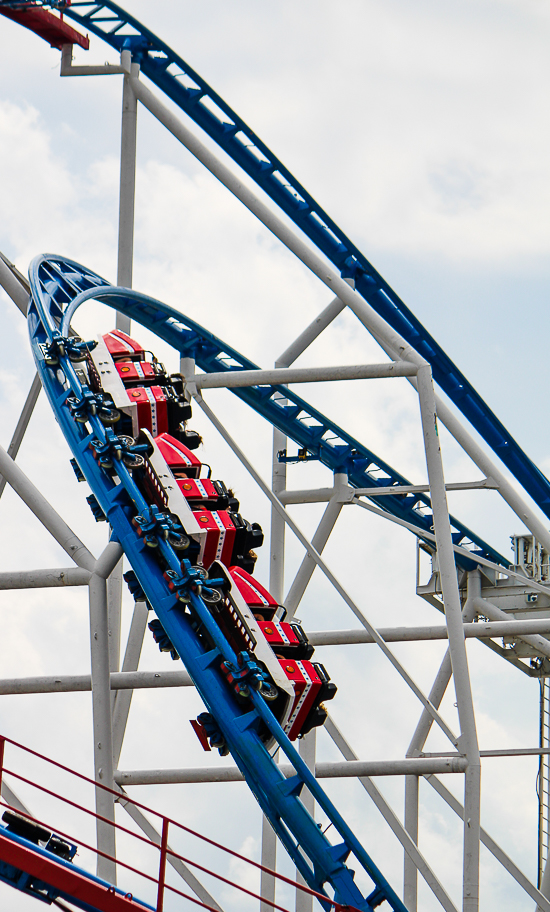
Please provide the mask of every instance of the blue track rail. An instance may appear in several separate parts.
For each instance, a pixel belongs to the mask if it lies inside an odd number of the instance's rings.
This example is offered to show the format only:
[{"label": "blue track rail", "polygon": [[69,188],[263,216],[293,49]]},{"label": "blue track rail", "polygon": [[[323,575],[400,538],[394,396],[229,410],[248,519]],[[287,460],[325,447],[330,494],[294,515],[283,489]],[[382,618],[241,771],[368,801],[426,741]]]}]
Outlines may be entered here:
[{"label": "blue track rail", "polygon": [[[207,372],[218,372],[257,369],[258,366],[194,321],[172,308],[148,296],[111,286],[104,279],[72,261],[55,256],[39,259],[33,267],[34,282],[48,288],[53,302],[59,303],[59,317],[68,300],[72,301],[65,313],[61,330],[66,336],[69,321],[76,308],[87,299],[93,298],[124,312],[134,320],[153,332],[186,357],[193,357],[200,368]],[[286,386],[262,386],[232,389],[234,394],[321,462],[333,472],[346,472],[351,485],[358,488],[371,488],[411,484],[408,480],[327,417],[309,405]],[[429,497],[421,493],[396,496],[370,497],[375,504],[389,513],[414,525],[420,530],[429,533],[433,531],[433,518]],[[505,566],[510,564],[502,555],[458,520],[451,516],[453,543],[470,550],[473,561],[457,554],[457,562],[466,569],[474,569],[476,556],[480,556]],[[431,546],[431,538],[424,539]]]},{"label": "blue track rail", "polygon": [[[117,50],[130,49],[142,72],[199,126],[239,165],[345,277],[353,277],[358,293],[431,364],[434,379],[543,511],[550,519],[550,482],[527,455],[458,368],[374,267],[281,162],[249,127],[185,61],[147,28],[112,1],[73,0],[63,13]],[[25,6],[12,0],[0,0],[0,7]]]},{"label": "blue track rail", "polygon": [[[294,863],[312,888],[334,898],[335,902],[367,912],[386,901],[395,912],[407,910],[313,776],[256,689],[257,665],[249,664],[250,701],[243,706],[219,669],[222,661],[238,666],[238,659],[200,595],[200,572],[180,560],[167,539],[160,538],[154,553],[145,544],[132,523],[133,516],[147,513],[147,504],[113,444],[111,452],[118,483],[98,465],[90,445],[94,439],[108,445],[110,433],[90,408],[85,422],[74,420],[74,400],[89,401],[70,357],[70,320],[78,306],[94,297],[129,314],[163,338],[173,333],[173,341],[179,342],[190,330],[179,322],[181,315],[156,301],[133,292],[108,286],[103,279],[73,262],[56,257],[38,257],[30,267],[31,297],[28,313],[28,324],[35,361],[45,390],[69,446],[122,547],[146,595],[188,671],[209,712],[215,717],[235,762]],[[309,789],[341,840],[333,846],[308,813],[299,797],[304,788]],[[261,727],[267,727],[296,772],[290,779],[284,777],[259,736]],[[185,596],[192,613],[170,589],[156,555],[175,576],[176,591]],[[355,882],[353,873],[359,866],[372,882],[372,887],[365,897]],[[57,345],[58,366],[46,365],[46,352]],[[344,864],[350,855],[353,860],[353,870]],[[203,636],[196,631],[196,618],[202,626]]]}]

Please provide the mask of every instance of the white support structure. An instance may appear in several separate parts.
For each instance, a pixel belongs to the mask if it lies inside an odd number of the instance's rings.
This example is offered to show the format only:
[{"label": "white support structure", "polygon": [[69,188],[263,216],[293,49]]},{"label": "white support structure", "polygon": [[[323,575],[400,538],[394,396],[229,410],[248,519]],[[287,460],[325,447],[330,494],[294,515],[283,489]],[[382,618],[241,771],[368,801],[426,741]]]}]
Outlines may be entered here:
[{"label": "white support structure", "polygon": [[[316,765],[316,749],[317,733],[315,728],[300,740],[299,749],[300,755],[310,770],[315,773]],[[296,890],[296,895],[295,906],[296,912],[312,912],[313,906],[313,897],[310,895],[299,890]],[[315,800],[309,791],[304,790],[301,796],[302,803],[313,818],[315,815]],[[307,886],[307,882],[296,868],[296,879],[297,883]]]},{"label": "white support structure", "polygon": [[[90,636],[93,704],[94,770],[95,780],[108,788],[113,788],[113,753],[111,719],[111,704],[109,658],[109,643],[107,589],[106,578],[94,572],[90,581]],[[96,788],[96,813],[106,820],[97,819],[97,848],[110,858],[98,854],[97,863],[97,875],[116,884],[116,865],[112,860],[116,854],[115,834],[114,827],[107,821],[115,821],[113,796],[100,788]]]},{"label": "white support structure", "polygon": [[474,710],[462,622],[460,599],[447,504],[440,446],[437,427],[436,405],[430,366],[419,367],[417,379],[422,424],[437,546],[438,568],[443,594],[446,621],[449,633],[449,648],[461,730],[459,746],[468,760],[465,782],[464,869],[463,878],[463,912],[476,912],[479,908],[479,856],[481,768]]},{"label": "white support structure", "polygon": [[[131,51],[123,50],[121,54],[121,69],[124,73],[123,86],[121,141],[118,253],[117,285],[131,288],[133,279],[133,266],[136,160],[137,138],[137,101],[134,88],[139,79],[139,64],[131,62]],[[131,327],[131,319],[124,314],[117,312],[116,327],[129,334]]]},{"label": "white support structure", "polygon": [[198,374],[191,378],[197,389],[227,388],[229,389],[253,386],[316,382],[333,382],[363,379],[384,379],[416,376],[417,364],[401,361],[387,363],[364,365],[346,365],[330,367],[308,368],[279,368],[271,370],[244,370],[236,372],[227,372]]},{"label": "white support structure", "polygon": [[[452,542],[446,492],[495,491],[548,552],[550,533],[536,506],[531,506],[445,402],[435,395],[430,365],[354,290],[353,280],[343,278],[223,162],[140,79],[140,68],[128,50],[122,50],[120,65],[72,66],[72,45],[63,46],[60,76],[123,75],[120,170],[117,285],[132,288],[133,274],[138,101],[330,290],[332,299],[276,360],[274,369],[197,373],[193,358],[180,360],[188,399],[194,399],[271,503],[269,591],[288,610],[287,620],[292,620],[317,566],[361,625],[360,629],[307,630],[312,646],[327,647],[375,644],[421,703],[421,715],[404,758],[382,760],[360,759],[329,715],[325,728],[344,759],[330,762],[316,760],[316,729],[300,741],[300,753],[318,779],[357,778],[404,850],[404,902],[409,912],[418,912],[418,873],[445,912],[459,911],[419,848],[422,838],[419,810],[423,778],[464,822],[462,912],[479,912],[479,853],[481,841],[542,912],[550,912],[550,862],[546,868],[540,892],[480,825],[481,757],[535,757],[547,749],[532,747],[479,750],[465,639],[517,638],[535,650],[539,663],[550,661],[550,607],[536,617],[515,617],[482,596],[487,577],[547,599],[550,585],[544,578],[529,579],[520,566],[507,569]],[[121,667],[120,656],[122,565],[120,545],[110,541],[98,561],[15,462],[41,388],[35,376],[7,452],[0,448],[0,497],[8,483],[74,562],[73,567],[0,572],[0,591],[89,586],[91,674],[45,675],[0,679],[0,695],[92,692],[94,780],[120,791],[119,803],[152,841],[159,845],[161,836],[141,810],[128,802],[122,786],[240,782],[243,778],[236,765],[173,769],[119,769],[134,689],[194,686],[186,670],[138,671],[148,616],[147,603],[136,601]],[[287,467],[278,454],[287,447],[286,434],[274,427],[270,488],[225,426],[202,398],[201,390],[393,378],[407,378],[417,392],[429,483],[353,489],[344,473],[336,472],[332,486],[287,491]],[[371,515],[410,530],[434,550],[434,567],[443,597],[445,625],[375,627],[321,557],[339,516],[344,524],[343,506],[360,506],[366,522]],[[295,362],[346,308],[381,346],[389,362],[296,368]],[[449,640],[430,692],[427,696],[387,644]],[[96,797],[98,849],[112,858],[98,857],[97,874],[116,884],[115,808],[113,796],[98,787]],[[445,484],[437,421],[443,424],[481,472],[483,479]],[[386,498],[429,493],[433,512],[433,532],[395,516],[363,498]],[[29,284],[5,256],[0,254],[0,284],[24,316],[27,312]],[[285,506],[314,503],[328,505],[310,542]],[[390,806],[371,777],[404,776],[405,800],[402,819]],[[218,912],[223,908],[181,860],[168,856],[168,861],[204,904]],[[293,580],[285,579],[285,538],[287,525],[306,553]],[[276,870],[277,838],[264,818],[260,854],[264,866]],[[461,733],[455,733],[440,709],[449,683],[454,684]],[[271,912],[276,895],[274,876],[262,871],[260,912]],[[464,807],[435,776],[443,773],[464,777]],[[466,558],[478,566],[467,574],[466,602],[462,608],[455,558]],[[452,750],[427,753],[424,749],[434,722],[445,735]],[[295,912],[312,912],[312,898],[297,890]],[[15,808],[26,809],[5,781],[1,793]],[[117,314],[116,327],[129,333],[132,325],[127,315]],[[306,789],[301,800],[313,815],[315,801]],[[292,775],[293,768],[282,762],[283,774]]]},{"label": "white support structure", "polygon": [[[342,761],[314,763],[315,775],[318,779],[353,778],[361,777],[423,775],[464,773],[467,767],[467,759],[457,754],[452,756],[407,758],[400,760]],[[124,786],[133,785],[150,785],[184,783],[229,782],[239,782],[244,780],[243,775],[236,766],[217,766],[182,769],[117,770],[114,775],[115,781]],[[288,776],[294,775],[293,766],[282,763],[280,767],[282,772]],[[304,792],[303,800],[307,797]]]},{"label": "white support structure", "polygon": [[[333,495],[326,508],[311,542],[314,549],[321,555],[339,516],[343,505],[340,496],[341,490],[347,486],[347,476],[341,473],[334,476]],[[316,563],[308,552],[301,564],[285,599],[284,603],[287,609],[289,618],[293,617],[306,590],[315,569]]]},{"label": "white support structure", "polygon": [[[41,382],[38,374],[35,374],[11,441],[7,451],[8,456],[15,460],[32,416],[41,388]],[[0,497],[2,496],[6,483],[6,479],[0,476]]]}]

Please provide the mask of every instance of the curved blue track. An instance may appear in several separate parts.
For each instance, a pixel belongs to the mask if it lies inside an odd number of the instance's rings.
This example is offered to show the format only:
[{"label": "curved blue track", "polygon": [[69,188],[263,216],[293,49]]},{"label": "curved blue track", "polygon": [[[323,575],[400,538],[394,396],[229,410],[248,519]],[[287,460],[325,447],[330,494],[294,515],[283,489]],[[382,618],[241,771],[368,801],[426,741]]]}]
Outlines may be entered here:
[{"label": "curved blue track", "polygon": [[[63,320],[62,333],[67,334],[69,314],[84,300],[94,298],[126,313],[134,320],[149,329],[185,356],[194,358],[201,369],[207,372],[250,370],[259,367],[194,321],[172,308],[150,297],[123,289],[116,289],[102,278],[74,262],[57,256],[49,256],[40,262],[40,282],[49,288],[53,305],[59,304],[58,319],[68,300],[75,299]],[[233,393],[292,439],[301,447],[305,447],[332,471],[347,472],[351,486],[359,488],[371,488],[411,484],[408,480],[327,417],[315,409],[285,386],[263,386],[232,389]],[[379,507],[427,532],[433,531],[433,519],[429,497],[421,493],[390,497],[370,498]],[[473,569],[477,555],[508,567],[509,561],[458,520],[451,517],[453,542],[471,550],[473,562],[457,554],[457,561],[467,569]],[[39,281],[37,273],[32,281]]]},{"label": "curved blue track", "polygon": [[[247,664],[251,697],[243,706],[219,669],[222,661],[239,668],[238,659],[200,595],[200,573],[177,555],[167,539],[158,536],[158,549],[148,548],[132,523],[133,517],[149,515],[149,507],[113,444],[110,450],[116,477],[101,468],[93,455],[92,440],[107,445],[112,431],[106,430],[97,416],[89,409],[85,423],[74,420],[74,399],[84,404],[90,389],[84,388],[68,355],[58,348],[58,366],[46,365],[46,351],[61,338],[66,353],[70,347],[70,318],[79,305],[94,297],[126,313],[172,343],[190,335],[177,312],[159,302],[129,290],[110,287],[102,278],[76,263],[56,257],[38,257],[30,267],[31,297],[28,312],[28,324],[35,361],[41,380],[69,446],[122,547],[142,587],[210,713],[215,717],[235,762],[296,866],[311,887],[321,893],[330,884],[336,902],[367,912],[386,900],[394,912],[407,912],[403,904],[317,782],[271,712],[260,693],[254,689],[259,667]],[[342,841],[332,846],[306,810],[299,797],[304,786],[310,791]],[[265,725],[296,771],[292,778],[285,778],[260,738],[261,727]],[[350,855],[372,881],[372,890],[364,897],[354,881],[354,872],[344,864]],[[163,565],[174,573],[173,585],[190,606],[190,611],[169,587],[158,559],[160,553]],[[197,619],[204,635],[197,633]]]},{"label": "curved blue track", "polygon": [[[248,126],[185,61],[147,28],[112,1],[74,0],[64,14],[105,41],[118,51],[128,47],[145,75],[190,117],[256,182],[342,274],[355,280],[356,289],[366,301],[430,363],[435,380],[544,512],[550,519],[550,482],[527,455],[444,351],[373,266],[273,153]],[[14,5],[13,0],[0,0],[0,7]]]}]

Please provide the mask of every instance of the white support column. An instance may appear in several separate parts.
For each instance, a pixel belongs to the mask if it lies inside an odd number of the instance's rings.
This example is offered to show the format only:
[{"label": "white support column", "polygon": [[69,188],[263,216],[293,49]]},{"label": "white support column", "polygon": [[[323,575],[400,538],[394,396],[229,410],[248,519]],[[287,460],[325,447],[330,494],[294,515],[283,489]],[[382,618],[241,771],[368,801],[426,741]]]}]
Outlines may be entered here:
[{"label": "white support column", "polygon": [[[546,861],[540,888],[540,892],[547,898],[550,899],[550,856]],[[543,912],[542,905],[537,904],[536,908],[536,912]]]},{"label": "white support column", "polygon": [[[122,666],[122,672],[132,672],[137,671],[145,632],[147,628],[148,612],[147,603],[143,601],[136,601]],[[113,713],[113,755],[115,767],[118,766],[133,694],[132,689],[118,691],[115,698]]]},{"label": "white support column", "polygon": [[[264,814],[262,817],[261,858],[261,864],[274,872],[276,869],[276,859],[277,837],[268,820]],[[260,903],[260,912],[274,912],[273,905],[275,901],[276,885],[276,879],[265,871],[261,871],[260,878],[260,893],[262,900]]]},{"label": "white support column", "polygon": [[[89,586],[90,630],[93,717],[94,757],[95,780],[109,788],[113,788],[113,752],[111,722],[111,701],[109,669],[109,642],[107,592],[107,579],[93,572]],[[115,831],[112,825],[97,819],[97,848],[114,859],[115,855]],[[96,813],[114,823],[114,797],[102,789],[96,788]],[[116,863],[98,854],[97,865],[97,875],[111,883],[116,884]]]},{"label": "white support column", "polygon": [[417,380],[431,499],[435,529],[440,578],[445,608],[445,614],[449,635],[449,645],[461,731],[460,747],[467,757],[468,763],[465,779],[464,856],[463,889],[463,912],[477,912],[479,905],[479,858],[481,769],[473,703],[466,652],[456,570],[446,496],[442,460],[438,434],[435,397],[430,365],[419,367]]},{"label": "white support column", "polygon": [[[418,810],[419,782],[418,777],[407,776],[405,780],[405,828],[416,844],[418,840]],[[437,708],[439,708],[452,675],[450,653],[447,649],[429,695],[430,702]],[[417,912],[417,867],[406,853],[404,863],[404,902],[410,912]],[[406,755],[408,757],[416,757],[422,751],[433,724],[433,719],[427,711],[423,710]],[[464,623],[471,621],[475,614],[474,600],[481,590],[481,575],[479,569],[468,573],[467,587],[468,597],[462,614]]]},{"label": "white support column", "polygon": [[[121,558],[107,580],[108,612],[109,635],[110,649],[110,673],[117,673],[120,669],[121,619],[123,558]],[[114,711],[115,694],[112,694],[111,703],[111,711]]]},{"label": "white support column", "polygon": [[[419,776],[405,776],[405,803],[404,826],[413,843],[418,847],[419,801]],[[418,906],[418,870],[416,864],[405,850],[404,855],[404,877],[403,900],[408,912],[417,912]]]},{"label": "white support column", "polygon": [[[274,598],[282,604],[284,592],[285,521],[271,505],[270,563],[269,589]],[[278,453],[287,447],[287,438],[279,429],[274,427],[273,432],[272,467],[272,489],[276,496],[286,489],[286,464],[278,462]],[[277,847],[277,836],[264,814],[262,820],[261,864],[274,871],[276,870]],[[265,901],[260,903],[260,912],[274,912],[271,903],[275,902],[276,880],[273,876],[261,871],[260,892]]]},{"label": "white support column", "polygon": [[[36,373],[33,379],[32,383],[9,446],[7,452],[10,457],[15,460],[29,423],[41,389],[42,387],[39,375]],[[2,496],[6,483],[5,477],[0,476],[0,497]]]},{"label": "white support column", "polygon": [[[139,65],[131,62],[131,51],[121,51],[121,66],[127,71],[131,64],[131,76],[124,75],[123,84],[120,183],[119,215],[118,258],[117,285],[131,288],[133,276],[134,219],[135,201],[136,148],[137,128],[137,99],[133,89],[132,80],[139,79]],[[130,318],[124,314],[117,313],[116,327],[129,334],[131,326]]]},{"label": "white support column", "polygon": [[[359,781],[396,836],[403,846],[406,853],[410,855],[415,870],[419,871],[441,905],[448,912],[457,912],[456,907],[418,849],[415,840],[411,838],[393,810],[372,781],[368,776],[360,776]],[[347,761],[353,762],[358,759],[356,754],[329,714],[324,727],[333,741]],[[408,912],[413,912],[412,907],[407,906]],[[417,776],[412,777],[417,780]]]},{"label": "white support column", "polygon": [[[285,524],[284,520],[272,505],[271,514],[270,561],[270,591],[277,602],[282,603],[284,595],[284,560],[285,538]],[[278,462],[278,453],[287,447],[287,438],[281,431],[274,427],[273,432],[272,481],[272,491],[278,497],[286,488],[286,477],[287,473],[286,464]]]},{"label": "white support column", "polygon": [[[313,728],[310,732],[303,737],[299,742],[299,751],[300,755],[310,770],[315,776],[316,756],[316,739],[317,729]],[[313,896],[296,889],[296,912],[312,912],[313,904]],[[304,789],[300,797],[303,804],[312,817],[314,817],[315,807],[315,800],[309,791]],[[305,880],[298,870],[296,870],[296,880],[300,885],[308,886]]]},{"label": "white support column", "polygon": [[[341,511],[343,503],[340,497],[340,492],[347,487],[348,479],[345,473],[334,474],[334,493],[325,510],[315,533],[311,541],[312,546],[321,555]],[[293,617],[303,596],[315,569],[316,563],[309,553],[306,553],[285,600],[289,620]]]}]

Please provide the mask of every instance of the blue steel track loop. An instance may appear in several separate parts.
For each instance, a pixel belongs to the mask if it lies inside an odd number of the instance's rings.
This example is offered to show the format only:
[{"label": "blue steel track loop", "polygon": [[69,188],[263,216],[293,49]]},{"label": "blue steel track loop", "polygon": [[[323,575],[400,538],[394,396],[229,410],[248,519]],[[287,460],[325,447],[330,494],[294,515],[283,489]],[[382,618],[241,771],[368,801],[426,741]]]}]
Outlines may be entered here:
[{"label": "blue steel track loop", "polygon": [[[59,299],[60,333],[67,338],[71,319],[76,309],[86,300],[94,299],[122,311],[180,352],[181,356],[194,358],[201,369],[207,372],[250,370],[258,367],[197,323],[174,309],[152,298],[127,289],[110,286],[105,280],[73,261],[56,256],[38,257],[31,266],[32,281],[52,298],[52,305]],[[334,472],[346,472],[351,485],[358,488],[372,488],[411,484],[408,480],[327,417],[310,406],[287,387],[263,386],[231,389],[234,394]],[[369,498],[379,507],[429,533],[433,532],[433,519],[429,497],[422,494],[408,494],[392,497]],[[474,569],[476,555],[506,566],[510,565],[506,559],[458,520],[451,517],[453,543],[471,550],[472,561],[457,554],[457,563],[467,569]],[[61,310],[66,304],[67,308],[62,318]],[[431,538],[425,541],[431,546]]]},{"label": "blue steel track loop", "polygon": [[[136,527],[136,517],[150,516],[149,506],[135,484],[112,431],[104,427],[96,410],[88,410],[86,421],[76,420],[69,400],[84,400],[86,390],[63,345],[69,334],[71,317],[79,305],[94,298],[122,310],[178,347],[197,331],[184,325],[185,318],[156,301],[126,289],[111,288],[102,278],[73,262],[50,256],[34,259],[30,269],[31,297],[28,312],[28,324],[35,361],[44,387],[67,442],[113,530],[113,535],[122,545],[142,589],[193,680],[207,708],[216,721],[233,758],[285,848],[310,887],[324,894],[328,884],[337,906],[350,906],[366,912],[386,901],[395,912],[407,912],[403,904],[317,782],[271,712],[261,693],[265,683],[255,663],[245,654],[236,655],[213,618],[201,595],[201,588],[221,581],[204,580],[199,570],[181,561],[167,537],[157,534],[156,549],[149,548]],[[305,808],[299,797],[304,788],[309,790],[341,840],[332,846]],[[291,778],[285,778],[259,736],[267,728],[296,772]],[[226,680],[221,665],[229,669],[244,669],[249,698],[244,706]],[[355,883],[353,871],[344,864],[350,855],[373,882],[366,898]],[[106,444],[110,432],[110,463],[107,471],[96,461],[96,448]],[[56,338],[57,364],[47,364],[47,357]],[[168,572],[164,574],[156,556],[160,554]]]},{"label": "blue steel track loop", "polygon": [[[543,511],[550,519],[550,482],[531,460],[448,356],[373,266],[273,153],[248,126],[185,61],[147,28],[111,0],[74,0],[63,13],[118,51],[129,49],[144,74],[219,145],[255,182],[346,278],[353,278],[357,292],[431,365],[434,379]],[[0,7],[53,6],[38,0],[37,4],[0,0]]]}]

